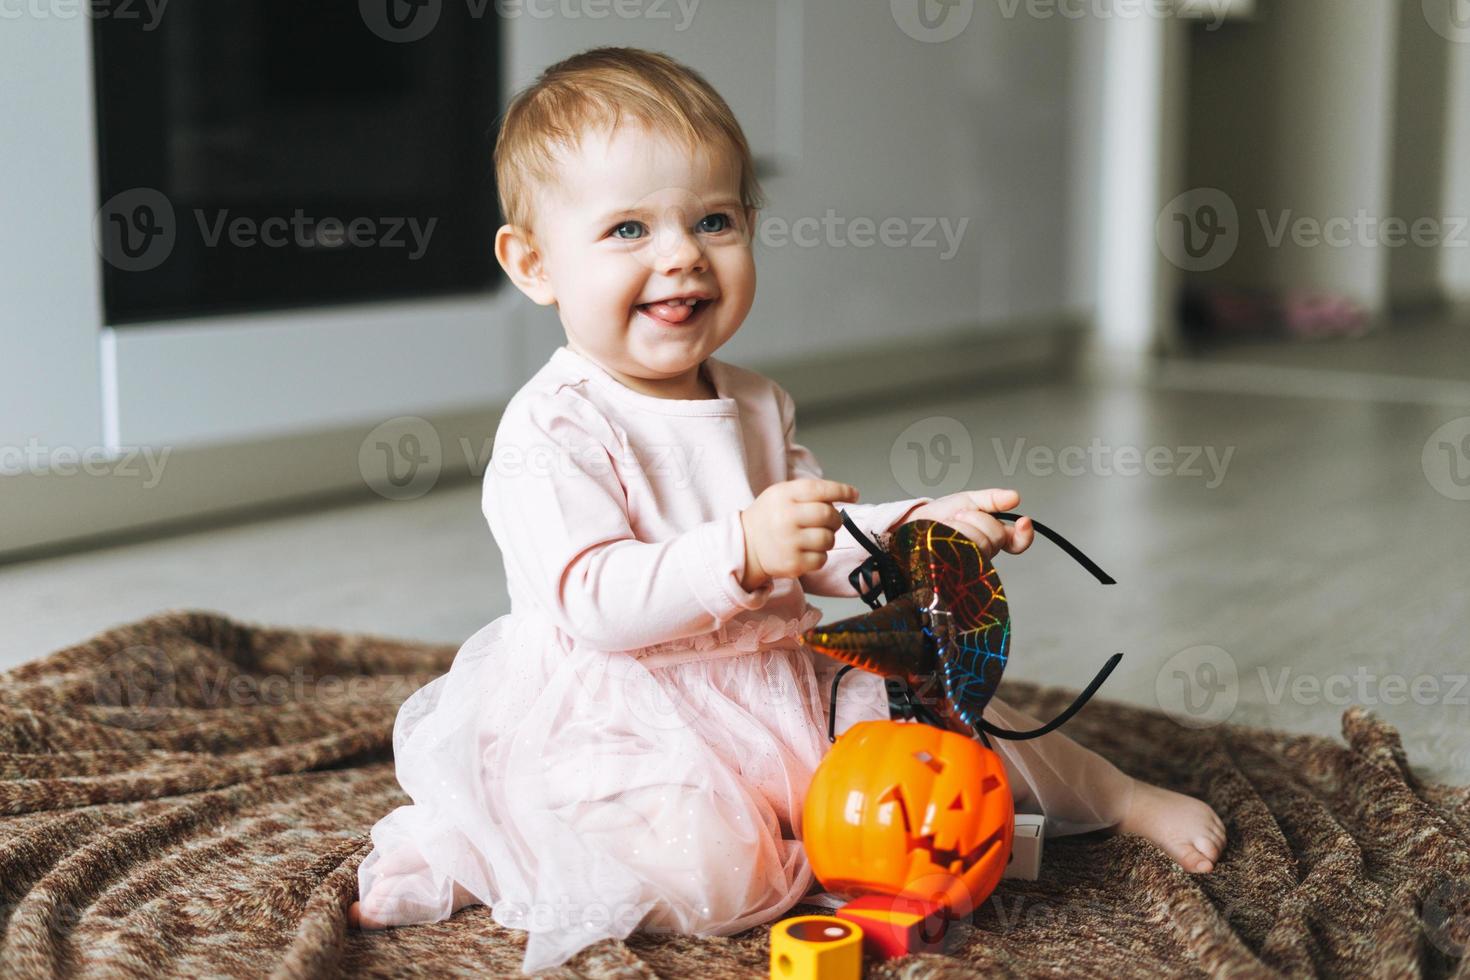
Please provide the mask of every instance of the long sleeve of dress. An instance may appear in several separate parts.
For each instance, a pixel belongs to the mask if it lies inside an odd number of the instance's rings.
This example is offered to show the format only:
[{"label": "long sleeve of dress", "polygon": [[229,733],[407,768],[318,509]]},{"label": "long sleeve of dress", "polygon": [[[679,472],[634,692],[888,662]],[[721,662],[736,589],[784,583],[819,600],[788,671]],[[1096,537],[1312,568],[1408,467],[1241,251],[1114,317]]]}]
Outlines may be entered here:
[{"label": "long sleeve of dress", "polygon": [[[811,594],[835,597],[850,597],[856,594],[849,580],[850,573],[867,558],[868,554],[844,526],[836,534],[835,543],[823,567],[800,577],[803,590]],[[851,504],[838,506],[859,528],[870,536],[888,531],[904,521],[913,510],[932,498],[922,497],[879,504]],[[788,479],[822,478],[824,474],[813,453],[795,440],[795,421],[794,402],[784,390],[778,389],[785,440]]]},{"label": "long sleeve of dress", "polygon": [[712,631],[744,610],[760,608],[770,596],[771,585],[748,591],[740,584],[744,571],[744,536],[737,510],[660,541],[639,541],[630,524],[626,493],[613,463],[619,439],[604,419],[591,410],[568,412],[567,405],[538,395],[509,408],[499,430],[484,488],[484,510],[514,583],[530,590],[539,606],[549,611],[558,628],[578,641],[608,651],[629,650]]}]

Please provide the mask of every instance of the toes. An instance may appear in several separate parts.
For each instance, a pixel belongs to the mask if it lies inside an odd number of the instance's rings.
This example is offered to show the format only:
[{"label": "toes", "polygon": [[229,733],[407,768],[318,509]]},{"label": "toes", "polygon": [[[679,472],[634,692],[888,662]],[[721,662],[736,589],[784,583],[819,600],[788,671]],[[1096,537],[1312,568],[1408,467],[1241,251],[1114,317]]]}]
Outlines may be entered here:
[{"label": "toes", "polygon": [[365,911],[361,901],[356,901],[348,908],[347,918],[349,927],[364,930],[376,930],[386,928],[385,924],[370,912]]},{"label": "toes", "polygon": [[[1214,862],[1208,852],[1195,845],[1182,842],[1178,847],[1178,852],[1173,855],[1178,863],[1187,871],[1198,873],[1206,873],[1213,870]],[[1201,840],[1195,844],[1208,843]]]},{"label": "toes", "polygon": [[374,888],[360,900],[352,903],[348,911],[348,921],[351,926],[364,930],[376,930],[386,928],[388,924],[383,920],[381,902],[377,893],[378,889]]},{"label": "toes", "polygon": [[1207,873],[1213,870],[1214,864],[1209,858],[1195,848],[1186,848],[1180,863],[1185,870],[1197,873]]}]

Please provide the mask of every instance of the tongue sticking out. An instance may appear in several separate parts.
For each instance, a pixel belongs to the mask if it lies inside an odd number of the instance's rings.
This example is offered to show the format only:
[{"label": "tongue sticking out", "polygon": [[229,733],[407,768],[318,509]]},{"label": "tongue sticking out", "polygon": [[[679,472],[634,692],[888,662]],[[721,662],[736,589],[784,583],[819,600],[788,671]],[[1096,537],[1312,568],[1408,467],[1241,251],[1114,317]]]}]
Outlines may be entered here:
[{"label": "tongue sticking out", "polygon": [[656,302],[639,307],[654,317],[672,323],[681,323],[694,313],[695,307],[680,303]]}]

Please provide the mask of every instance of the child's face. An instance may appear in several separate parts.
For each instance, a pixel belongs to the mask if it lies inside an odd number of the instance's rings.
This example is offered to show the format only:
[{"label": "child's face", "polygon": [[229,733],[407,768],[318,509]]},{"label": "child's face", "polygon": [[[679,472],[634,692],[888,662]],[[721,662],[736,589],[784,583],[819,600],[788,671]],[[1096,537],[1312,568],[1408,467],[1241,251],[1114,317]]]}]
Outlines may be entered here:
[{"label": "child's face", "polygon": [[[574,153],[565,153],[556,186],[541,189],[535,198],[535,250],[540,266],[523,281],[506,265],[518,285],[539,303],[556,303],[570,346],[597,362],[635,390],[666,397],[697,397],[701,392],[698,366],[736,332],[751,307],[756,282],[749,230],[752,215],[741,209],[738,163],[708,151],[694,152],[637,124],[622,124],[611,132],[588,132]],[[697,299],[693,307],[657,301]]]}]

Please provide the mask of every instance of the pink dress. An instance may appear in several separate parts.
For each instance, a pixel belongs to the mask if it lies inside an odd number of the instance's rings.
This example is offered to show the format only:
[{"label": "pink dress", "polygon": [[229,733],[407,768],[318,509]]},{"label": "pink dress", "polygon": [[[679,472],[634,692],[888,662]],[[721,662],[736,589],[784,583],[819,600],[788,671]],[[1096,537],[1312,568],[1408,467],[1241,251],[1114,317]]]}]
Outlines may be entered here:
[{"label": "pink dress", "polygon": [[[846,576],[866,555],[844,530],[823,569],[751,591],[742,587],[744,552],[739,512],[767,485],[822,473],[811,453],[794,441],[794,406],[785,391],[759,375],[710,358],[705,366],[719,398],[669,401],[633,392],[587,358],[562,347],[507,405],[482,493],[484,511],[505,560],[512,610],[465,641],[448,672],[411,695],[398,714],[393,735],[397,778],[413,802],[384,816],[372,829],[374,849],[358,869],[365,912],[391,925],[438,921],[455,911],[455,888],[490,906],[496,923],[528,932],[524,972],[559,965],[590,943],[640,930],[726,936],[779,917],[816,884],[801,845],[801,809],[807,785],[828,746],[826,708],[836,662],[798,645],[795,638],[820,618],[804,595],[853,596]],[[1122,815],[1092,803],[1127,782],[1114,767],[1059,735],[1001,745],[1020,809],[1047,812],[1053,833],[1109,827]],[[852,670],[840,683],[837,732],[860,720],[888,718],[886,691],[876,675]],[[895,527],[922,499],[845,508],[870,534]],[[369,898],[387,855],[414,853],[422,866]],[[1035,721],[995,700],[986,716],[1011,728],[1034,727]]]}]

